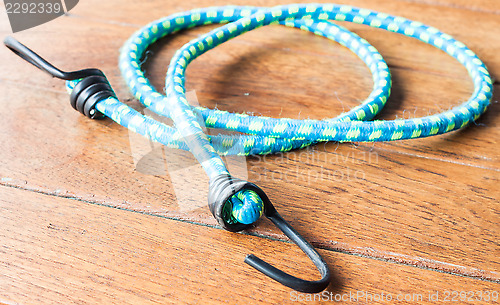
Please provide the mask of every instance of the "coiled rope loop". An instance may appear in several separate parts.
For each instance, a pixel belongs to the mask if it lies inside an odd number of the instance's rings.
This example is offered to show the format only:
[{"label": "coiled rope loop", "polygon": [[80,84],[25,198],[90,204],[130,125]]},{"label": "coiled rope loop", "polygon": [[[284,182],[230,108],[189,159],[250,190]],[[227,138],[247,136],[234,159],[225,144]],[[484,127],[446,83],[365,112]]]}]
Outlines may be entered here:
[{"label": "coiled rope loop", "polygon": [[[492,95],[492,82],[486,67],[476,55],[462,43],[436,29],[408,19],[344,5],[326,4],[295,4],[269,8],[262,8],[233,6],[199,9],[175,14],[153,22],[136,32],[124,45],[120,58],[120,68],[133,94],[147,107],[158,114],[172,118],[175,124],[175,129],[141,114],[112,97],[96,104],[96,109],[126,127],[166,146],[189,150],[193,153],[211,178],[228,173],[219,155],[235,154],[244,155],[283,152],[321,141],[384,141],[417,138],[445,133],[465,126],[477,118],[486,110]],[[205,52],[243,33],[273,23],[279,23],[287,26],[300,28],[331,39],[347,47],[361,58],[372,72],[374,85],[372,93],[360,105],[333,119],[321,120],[301,120],[260,117],[190,106],[185,95],[185,71],[189,63]],[[387,65],[376,49],[365,40],[328,20],[348,21],[380,28],[415,38],[439,48],[455,58],[465,66],[474,82],[474,92],[468,101],[446,112],[416,119],[384,121],[370,121],[383,107],[390,93],[390,75]],[[166,95],[157,92],[141,71],[141,58],[148,47],[159,39],[180,30],[207,24],[229,23],[189,42],[176,52],[170,63],[166,79]],[[262,213],[262,205],[252,194],[240,195],[232,199],[233,209],[232,217],[239,222],[252,224]],[[220,135],[207,137],[199,123],[199,117],[207,127],[227,129],[242,132],[249,135],[237,136]]]}]

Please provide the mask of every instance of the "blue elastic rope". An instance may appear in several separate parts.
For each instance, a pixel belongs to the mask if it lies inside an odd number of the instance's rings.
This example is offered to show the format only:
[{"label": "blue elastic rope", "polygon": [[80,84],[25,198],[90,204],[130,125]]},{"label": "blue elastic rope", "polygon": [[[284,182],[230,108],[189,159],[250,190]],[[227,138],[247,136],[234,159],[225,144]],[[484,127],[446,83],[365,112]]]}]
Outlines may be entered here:
[{"label": "blue elastic rope", "polygon": [[[168,126],[142,114],[113,98],[102,100],[96,105],[96,109],[125,127],[169,147],[190,150],[200,163],[210,178],[229,173],[219,155],[236,154],[240,155],[263,154],[288,151],[322,141],[357,142],[398,140],[424,137],[446,133],[463,127],[477,119],[486,109],[492,97],[492,81],[486,67],[476,55],[462,43],[432,27],[403,18],[344,5],[328,4],[294,4],[268,8],[230,6],[205,8],[175,14],[153,22],[139,30],[125,43],[120,55],[120,68],[133,94],[147,107],[158,114],[172,118],[176,128]],[[323,120],[301,120],[260,117],[190,106],[185,95],[185,71],[189,63],[205,52],[243,33],[273,23],[299,28],[333,40],[347,47],[361,58],[372,72],[374,85],[372,93],[358,106],[335,118]],[[391,83],[389,69],[379,52],[365,40],[328,20],[347,21],[383,29],[415,38],[438,48],[457,59],[466,68],[474,83],[474,92],[468,101],[452,109],[442,113],[414,119],[385,121],[370,121],[383,107],[389,97]],[[184,29],[214,23],[228,23],[189,42],[176,52],[169,65],[166,80],[166,94],[157,92],[141,70],[141,60],[147,48],[161,38]],[[231,197],[232,220],[247,224],[255,222],[263,211],[262,201],[255,193],[245,190]],[[229,136],[225,135],[209,136],[204,133],[200,122],[211,128],[219,128],[241,132],[248,135]],[[67,82],[69,91],[76,85],[77,81]]]}]

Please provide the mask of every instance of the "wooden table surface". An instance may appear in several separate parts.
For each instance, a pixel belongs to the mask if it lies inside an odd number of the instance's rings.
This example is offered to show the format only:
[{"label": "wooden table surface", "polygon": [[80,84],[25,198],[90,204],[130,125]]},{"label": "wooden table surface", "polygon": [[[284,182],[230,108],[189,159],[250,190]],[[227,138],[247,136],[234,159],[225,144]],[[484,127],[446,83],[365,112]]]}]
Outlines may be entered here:
[{"label": "wooden table surface", "polygon": [[[245,255],[252,252],[289,272],[311,279],[318,276],[309,260],[265,219],[251,230],[238,234],[221,230],[205,205],[207,182],[198,165],[174,151],[152,148],[111,120],[91,121],[72,109],[62,81],[51,78],[22,61],[5,48],[0,48],[0,304],[148,304],[152,303],[255,304],[286,304],[312,296],[289,291],[243,263]],[[464,130],[430,138],[386,143],[328,143],[281,155],[246,158],[248,179],[262,186],[284,218],[317,247],[331,267],[335,279],[327,290],[329,299],[359,296],[358,303],[388,303],[387,296],[400,303],[434,303],[429,294],[453,300],[453,291],[473,291],[463,303],[488,304],[486,294],[500,291],[499,202],[500,159],[499,84],[497,80],[492,104],[484,116]],[[247,33],[201,56],[187,70],[187,90],[194,92],[201,106],[279,117],[322,119],[335,116],[356,105],[369,94],[372,83],[369,71],[357,57],[335,43],[298,30],[272,26]],[[219,0],[153,1],[108,1],[84,0],[68,15],[14,36],[64,70],[97,67],[105,72],[121,100],[137,109],[141,108],[129,93],[117,66],[119,49],[132,33],[150,21],[179,11],[228,3]],[[441,51],[410,38],[359,25],[344,24],[376,47],[387,60],[393,76],[393,94],[379,119],[410,118],[441,112],[466,100],[472,92],[472,83],[463,67]],[[398,15],[436,27],[466,44],[486,63],[494,79],[500,79],[500,2],[496,0],[343,0],[338,2]],[[212,26],[185,31],[150,48],[144,67],[153,84],[161,90],[169,61],[176,49]],[[190,198],[180,200],[179,181],[186,172],[192,173]],[[1,13],[0,30],[2,37],[12,34],[5,13]],[[259,1],[250,4],[268,6],[287,3],[281,0]],[[174,160],[186,160],[188,165],[173,172]],[[238,0],[230,4],[249,4]]]}]

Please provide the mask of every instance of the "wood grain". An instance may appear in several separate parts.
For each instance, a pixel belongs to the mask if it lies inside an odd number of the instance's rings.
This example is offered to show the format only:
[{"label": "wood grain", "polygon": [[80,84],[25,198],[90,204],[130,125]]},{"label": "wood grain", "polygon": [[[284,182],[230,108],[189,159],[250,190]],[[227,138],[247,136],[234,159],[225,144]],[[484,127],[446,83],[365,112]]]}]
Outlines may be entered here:
[{"label": "wood grain", "polygon": [[[466,284],[472,287],[491,287],[500,281],[499,200],[500,160],[497,152],[500,129],[498,123],[500,86],[497,82],[492,106],[475,126],[446,135],[416,140],[369,144],[321,144],[309,149],[273,156],[247,158],[242,173],[265,190],[285,218],[316,246],[323,248],[344,283],[340,291],[377,286],[376,274],[390,274],[395,265],[402,268],[382,284],[409,292],[418,285],[442,287]],[[166,237],[182,221],[180,230],[168,246],[192,251],[188,267],[209,274],[216,265],[225,264],[233,271],[224,275],[241,272],[241,257],[232,259],[230,253],[245,253],[255,245],[283,247],[279,254],[290,246],[267,238],[284,240],[284,236],[264,220],[247,233],[255,236],[236,235],[204,227],[217,225],[206,207],[207,178],[189,154],[158,148],[151,150],[150,144],[109,120],[98,122],[90,121],[72,109],[62,83],[24,63],[4,48],[0,48],[0,106],[0,161],[0,203],[13,202],[13,196],[24,198],[25,209],[36,211],[36,202],[53,211],[52,200],[66,204],[61,215],[76,213],[81,228],[91,226],[99,237],[118,247],[125,243],[127,249],[150,247],[139,244],[145,239],[166,242],[160,234],[152,236],[144,230],[134,235],[139,226],[126,227],[127,220],[156,229],[162,227]],[[369,72],[360,60],[340,46],[302,31],[270,26],[239,37],[198,58],[187,70],[187,89],[195,92],[199,102],[208,107],[275,117],[316,118],[332,117],[356,105],[368,95],[372,84]],[[153,281],[146,279],[154,270],[139,253],[126,255],[128,259],[142,261],[135,274],[125,270],[130,264],[114,262],[116,269],[96,277],[109,260],[52,238],[44,231],[32,229],[35,235],[18,240],[15,246],[43,257],[43,244],[49,244],[54,252],[66,249],[62,270],[55,254],[45,257],[40,271],[29,255],[9,256],[7,263],[15,260],[16,266],[4,265],[11,278],[21,273],[24,280],[12,283],[6,301],[37,302],[25,294],[31,289],[42,289],[51,296],[44,303],[58,303],[61,297],[72,297],[73,292],[84,300],[127,300],[132,303],[147,299],[174,302],[181,296],[190,304],[201,297],[214,302],[217,294],[228,295],[227,287],[218,287],[226,281],[210,278],[206,294],[184,287],[189,268],[181,272],[173,284],[179,292],[159,293],[163,277],[156,274]],[[81,3],[66,16],[15,36],[64,70],[95,66],[104,70],[121,100],[136,108],[141,108],[128,92],[117,67],[119,49],[125,40],[143,24],[168,14],[197,7],[227,4],[222,1],[197,1],[165,3],[158,1],[121,1],[118,10],[116,2],[90,0]],[[411,39],[358,25],[346,25],[378,48],[390,66],[394,82],[393,95],[379,118],[414,117],[440,112],[466,100],[472,91],[472,85],[464,69],[454,60],[436,49]],[[484,60],[495,78],[500,79],[500,20],[494,6],[486,0],[474,2],[449,2],[353,0],[349,4],[403,16],[435,26],[464,42]],[[161,91],[170,57],[177,48],[194,37],[207,31],[208,27],[184,32],[151,48],[144,67],[153,84]],[[246,301],[253,289],[275,289],[283,293],[270,299],[253,295],[255,300],[274,303],[288,297],[286,289],[271,285],[254,273],[257,279],[240,296]],[[2,215],[11,220],[0,223],[2,231],[18,233],[22,209],[9,204]],[[197,259],[212,255],[189,246],[191,241],[197,245],[215,242],[214,254],[229,249],[226,256],[214,259],[213,265],[197,266]],[[179,260],[166,250],[162,254],[165,268],[178,268]],[[106,230],[98,232],[104,220],[94,226],[93,221],[110,212],[114,215]],[[190,197],[179,191],[179,185],[187,179],[192,183]],[[0,18],[0,34],[7,35],[10,31],[6,18]],[[307,264],[298,251],[286,250],[301,264]],[[353,266],[361,266],[372,276],[367,284],[363,283],[365,275]],[[129,281],[135,276],[142,286],[131,289]],[[253,5],[276,5],[284,2],[256,1]],[[233,286],[241,290],[246,280],[239,278]],[[63,277],[72,267],[77,269],[67,281]],[[189,285],[196,286],[208,278],[199,278]],[[81,291],[90,281],[94,290]],[[166,217],[170,220],[139,214],[135,212]],[[44,221],[56,216],[47,212]],[[120,257],[122,252],[113,252],[112,258]],[[415,266],[444,272],[424,271]],[[53,197],[31,194],[34,192],[49,194]],[[97,205],[126,209],[119,211]],[[67,257],[77,257],[78,265]],[[449,274],[476,278],[471,280]],[[46,270],[58,270],[51,276]],[[86,239],[88,246],[96,243]]]},{"label": "wood grain", "polygon": [[[37,304],[194,304],[203,300],[203,304],[253,304],[257,303],[286,304],[299,297],[282,286],[264,277],[241,262],[245,255],[253,252],[275,265],[282,266],[285,258],[294,257],[283,269],[312,279],[316,276],[310,264],[297,248],[291,244],[248,235],[231,233],[225,231],[127,211],[0,186],[2,194],[0,201],[0,215],[2,247],[0,247],[0,268],[2,272],[0,279],[0,302],[8,303]],[[321,250],[322,254],[331,266],[335,277],[334,283],[328,288],[328,292],[341,295],[360,292],[390,295],[395,299],[406,295],[421,294],[424,302],[430,292],[499,290],[497,284],[339,253]],[[378,304],[383,303],[359,298],[360,303]],[[398,285],[403,278],[406,285]]]}]

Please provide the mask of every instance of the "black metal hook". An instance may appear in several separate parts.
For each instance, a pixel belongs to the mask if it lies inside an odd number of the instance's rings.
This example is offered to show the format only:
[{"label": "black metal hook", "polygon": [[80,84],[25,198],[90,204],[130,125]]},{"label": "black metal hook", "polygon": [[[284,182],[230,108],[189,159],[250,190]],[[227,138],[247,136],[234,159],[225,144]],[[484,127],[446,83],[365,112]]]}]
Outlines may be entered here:
[{"label": "black metal hook", "polygon": [[11,36],[7,36],[4,40],[5,47],[7,47],[17,55],[41,70],[49,74],[54,77],[64,80],[74,80],[87,77],[93,75],[104,75],[101,70],[95,69],[86,69],[70,72],[66,72],[59,69],[54,66],[48,62],[36,53],[21,43]]},{"label": "black metal hook", "polygon": [[70,96],[70,102],[73,108],[92,119],[102,119],[106,116],[95,109],[95,105],[100,101],[110,97],[117,97],[103,72],[98,69],[86,69],[70,72],[63,71],[57,68],[33,51],[12,37],[9,36],[4,39],[5,46],[22,58],[36,67],[54,77],[68,81],[81,79],[79,83],[74,87]]},{"label": "black metal hook", "polygon": [[293,242],[311,259],[319,271],[322,277],[320,280],[314,281],[304,280],[288,274],[267,263],[254,255],[248,255],[244,261],[251,266],[273,279],[288,287],[301,292],[310,293],[317,293],[322,291],[329,285],[331,278],[329,267],[320,255],[309,242],[308,242],[291,226],[284,220],[276,210],[265,193],[258,187],[254,184],[228,175],[221,175],[211,180],[209,194],[209,207],[215,217],[224,228],[230,231],[239,231],[244,229],[249,226],[239,223],[228,223],[223,211],[227,211],[225,205],[229,203],[228,199],[240,191],[244,189],[255,191],[264,202],[264,215],[269,219]]},{"label": "black metal hook", "polygon": [[292,241],[311,259],[319,271],[322,277],[320,280],[314,281],[307,281],[288,274],[280,270],[269,264],[252,254],[247,256],[244,261],[251,266],[284,285],[298,291],[309,293],[317,293],[322,291],[329,285],[331,276],[330,271],[326,263],[320,255],[311,244],[306,241],[301,235],[282,218],[272,205],[267,207],[265,215],[269,219]]}]

